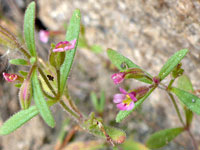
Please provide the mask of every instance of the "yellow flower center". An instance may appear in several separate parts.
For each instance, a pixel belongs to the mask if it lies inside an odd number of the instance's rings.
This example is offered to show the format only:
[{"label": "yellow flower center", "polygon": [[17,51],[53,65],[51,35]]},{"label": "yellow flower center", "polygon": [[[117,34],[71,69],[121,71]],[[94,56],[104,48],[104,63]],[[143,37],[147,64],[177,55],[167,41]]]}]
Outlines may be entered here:
[{"label": "yellow flower center", "polygon": [[126,105],[131,105],[129,104],[133,101],[132,100],[128,94],[126,95],[127,99],[123,100],[123,104]]}]

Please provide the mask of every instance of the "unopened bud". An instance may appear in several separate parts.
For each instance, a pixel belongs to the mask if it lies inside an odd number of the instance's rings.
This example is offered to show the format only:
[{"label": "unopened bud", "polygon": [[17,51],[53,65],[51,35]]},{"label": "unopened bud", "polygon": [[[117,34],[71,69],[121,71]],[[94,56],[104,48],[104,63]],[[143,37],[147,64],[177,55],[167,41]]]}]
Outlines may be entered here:
[{"label": "unopened bud", "polygon": [[32,93],[32,89],[30,80],[25,80],[22,85],[19,92],[19,98],[22,109],[26,109],[29,108],[29,107],[31,103]]}]

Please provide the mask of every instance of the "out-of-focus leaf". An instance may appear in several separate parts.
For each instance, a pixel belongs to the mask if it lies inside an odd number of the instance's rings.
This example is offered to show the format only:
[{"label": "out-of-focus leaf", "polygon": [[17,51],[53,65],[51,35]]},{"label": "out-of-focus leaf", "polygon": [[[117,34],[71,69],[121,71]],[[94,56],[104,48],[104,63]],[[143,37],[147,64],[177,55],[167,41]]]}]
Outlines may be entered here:
[{"label": "out-of-focus leaf", "polygon": [[23,59],[13,59],[9,60],[10,65],[11,64],[18,65],[28,65],[29,64],[28,61],[27,61]]},{"label": "out-of-focus leaf", "polygon": [[133,140],[133,139],[130,138],[128,139],[122,144],[119,146],[123,148],[123,150],[151,150],[144,145],[140,143]]},{"label": "out-of-focus leaf", "polygon": [[162,147],[166,145],[171,141],[177,136],[183,132],[185,130],[182,128],[170,128],[172,129],[167,129],[159,131],[155,133],[149,137],[146,143],[147,147],[152,148],[150,149],[158,148]]},{"label": "out-of-focus leaf", "polygon": [[102,141],[96,141],[92,140],[94,141],[81,141],[73,142],[69,144],[64,148],[61,150],[100,150],[101,148],[105,148],[104,143],[103,145]]},{"label": "out-of-focus leaf", "polygon": [[34,34],[35,30],[35,2],[31,2],[28,6],[25,13],[24,20],[24,35],[26,44],[31,55],[32,56],[36,56],[35,40],[35,32]]},{"label": "out-of-focus leaf", "polygon": [[184,103],[187,108],[192,111],[198,114],[199,116],[200,114],[200,98],[186,91],[173,87],[171,90],[179,99],[182,103]]},{"label": "out-of-focus leaf", "polygon": [[[128,68],[139,68],[142,69],[139,66],[135,64],[129,59],[117,52],[111,49],[108,49],[107,52],[107,54],[111,62],[121,71],[125,71],[127,68],[123,68],[122,64],[126,64]],[[150,84],[152,84],[152,81],[147,79],[148,78],[141,77],[143,78],[138,78],[137,80]],[[150,78],[151,76],[151,75],[144,71]]]},{"label": "out-of-focus leaf", "polygon": [[80,28],[80,23],[81,17],[80,10],[76,9],[73,14],[71,18],[69,26],[67,30],[66,36],[66,40],[69,41],[76,39],[77,41],[74,49],[65,52],[65,59],[60,69],[60,90],[61,94],[63,93],[66,83],[72,65],[76,51],[76,50],[78,43]]},{"label": "out-of-focus leaf", "polygon": [[155,88],[151,88],[153,89],[149,90],[149,92],[142,98],[138,100],[135,104],[134,108],[132,110],[128,111],[121,111],[117,114],[116,121],[116,122],[120,122],[124,119],[137,108],[141,105],[148,96],[152,93]]},{"label": "out-of-focus leaf", "polygon": [[160,77],[160,80],[162,80],[171,72],[172,72],[173,69],[177,66],[187,53],[189,51],[186,49],[182,49],[184,50],[181,50],[177,52],[172,56],[171,56],[161,69],[158,76]]},{"label": "out-of-focus leaf", "polygon": [[41,88],[39,82],[36,69],[34,69],[32,75],[32,81],[33,97],[36,105],[40,113],[40,114],[44,120],[50,127],[54,127],[55,126],[55,122],[50,110],[45,99]]}]

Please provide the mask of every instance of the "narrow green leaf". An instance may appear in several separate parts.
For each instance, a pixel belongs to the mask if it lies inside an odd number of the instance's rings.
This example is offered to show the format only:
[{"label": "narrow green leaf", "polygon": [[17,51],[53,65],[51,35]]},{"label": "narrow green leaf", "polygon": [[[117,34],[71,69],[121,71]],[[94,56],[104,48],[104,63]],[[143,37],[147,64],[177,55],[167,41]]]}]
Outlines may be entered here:
[{"label": "narrow green leaf", "polygon": [[[121,71],[124,71],[129,68],[139,68],[142,69],[139,66],[135,64],[129,59],[117,52],[111,49],[108,49],[107,52],[107,54],[112,63]],[[138,80],[149,84],[153,84],[151,83],[153,82],[144,77],[140,78],[136,79]],[[150,78],[151,76],[151,75],[144,71]],[[122,66],[125,64],[125,66],[129,67],[127,68]]]},{"label": "narrow green leaf", "polygon": [[[184,75],[183,75],[178,78],[178,82],[177,84],[178,88],[188,92],[194,92],[194,90],[191,82],[188,76]],[[184,109],[186,121],[186,124],[188,127],[191,123],[193,118],[193,112],[190,110],[184,105],[183,107]]]},{"label": "narrow green leaf", "polygon": [[98,108],[98,100],[96,94],[93,92],[91,92],[90,97],[91,100],[93,105],[97,111]]},{"label": "narrow green leaf", "polygon": [[38,114],[38,110],[37,110],[36,106],[33,106],[25,110],[22,110],[15,114],[4,123],[0,128],[0,135],[6,135],[14,131],[18,128],[20,127],[28,121]]},{"label": "narrow green leaf", "polygon": [[76,9],[73,13],[72,17],[71,18],[70,22],[66,35],[66,40],[69,41],[76,39],[77,40],[75,48],[72,50],[64,52],[66,53],[64,62],[63,63],[60,70],[60,89],[61,93],[63,93],[66,83],[72,65],[76,51],[77,45],[78,45],[78,41],[80,29],[80,23],[81,17],[80,10]]},{"label": "narrow green leaf", "polygon": [[10,65],[11,64],[18,65],[28,65],[28,61],[27,61],[23,59],[13,59],[9,60]]},{"label": "narrow green leaf", "polygon": [[105,101],[106,100],[105,96],[105,92],[103,91],[101,91],[101,94],[99,106],[99,111],[102,112],[104,111]]},{"label": "narrow green leaf", "polygon": [[29,51],[31,55],[32,56],[36,56],[35,40],[35,32],[34,34],[35,26],[35,2],[31,2],[28,6],[25,13],[24,20],[24,35],[26,44]]},{"label": "narrow green leaf", "polygon": [[172,56],[171,56],[161,69],[158,76],[159,76],[162,81],[168,74],[170,74],[171,71],[173,71],[173,69],[177,66],[187,53],[189,51],[186,49],[182,49],[184,50],[181,50],[177,52]]},{"label": "narrow green leaf", "polygon": [[200,98],[186,91],[173,87],[171,90],[179,99],[179,100],[185,104],[188,109],[198,114],[199,116],[200,114]]},{"label": "narrow green leaf", "polygon": [[[25,110],[22,110],[18,112],[9,118],[0,128],[0,135],[5,135],[9,134],[17,129],[27,122],[39,113],[39,112],[36,106],[32,106]],[[55,104],[55,100],[54,102],[50,101],[47,101],[49,107]]]},{"label": "narrow green leaf", "polygon": [[33,92],[33,96],[36,106],[38,109],[40,113],[40,114],[44,120],[50,127],[54,127],[55,125],[54,119],[49,108],[45,99],[43,95],[42,90],[40,86],[39,81],[37,76],[37,72],[36,69],[34,69],[32,75],[32,80]]},{"label": "narrow green leaf", "polygon": [[116,118],[116,122],[120,122],[124,119],[137,108],[141,105],[148,96],[152,93],[155,88],[151,88],[153,89],[149,90],[149,92],[142,98],[136,102],[134,108],[132,110],[128,111],[121,111],[117,114]]},{"label": "narrow green leaf", "polygon": [[170,128],[172,129],[167,129],[159,131],[155,133],[149,137],[146,143],[147,147],[152,148],[150,149],[158,148],[162,147],[166,145],[171,141],[177,136],[185,130],[182,128]]}]

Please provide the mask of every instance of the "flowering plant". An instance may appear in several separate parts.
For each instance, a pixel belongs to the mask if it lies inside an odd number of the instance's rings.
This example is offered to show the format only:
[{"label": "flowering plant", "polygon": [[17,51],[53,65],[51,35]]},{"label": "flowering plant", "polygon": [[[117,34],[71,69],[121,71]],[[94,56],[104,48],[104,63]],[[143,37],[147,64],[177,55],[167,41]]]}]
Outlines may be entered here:
[{"label": "flowering plant", "polygon": [[[24,35],[26,46],[25,47],[18,41],[16,37],[5,28],[0,25],[0,44],[1,44],[12,49],[18,49],[24,58],[10,60],[9,63],[16,65],[24,65],[29,66],[29,72],[19,71],[20,75],[17,74],[3,73],[3,76],[6,81],[15,83],[17,82],[16,86],[20,88],[19,95],[21,110],[8,119],[0,128],[0,134],[5,135],[9,134],[17,129],[37,115],[40,115],[46,124],[53,128],[55,124],[54,118],[49,108],[58,103],[68,113],[70,117],[77,121],[81,129],[95,135],[103,138],[117,150],[118,145],[124,142],[126,138],[125,132],[114,127],[106,125],[101,117],[96,117],[93,112],[88,116],[84,115],[75,104],[70,96],[68,88],[67,81],[72,65],[79,40],[80,24],[81,17],[80,12],[78,9],[73,12],[66,34],[66,40],[52,45],[49,51],[48,63],[44,62],[41,58],[38,57],[35,44],[35,2],[31,2],[26,11],[24,19]],[[163,130],[155,133],[147,139],[146,146],[149,148],[159,148],[165,145],[181,133],[185,131],[189,134],[196,150],[198,146],[190,130],[193,114],[193,113],[200,114],[200,98],[193,94],[194,91],[189,79],[183,73],[184,70],[181,67],[181,61],[188,52],[188,50],[184,49],[177,52],[169,59],[161,69],[158,75],[154,77],[127,58],[111,49],[107,49],[107,53],[110,60],[119,70],[120,72],[114,74],[110,77],[116,85],[120,85],[124,80],[133,79],[146,83],[147,84],[140,87],[129,90],[126,90],[120,87],[119,90],[121,92],[114,95],[113,100],[119,110],[120,110],[116,118],[116,122],[120,122],[124,119],[143,103],[153,91],[157,88],[164,90],[169,96],[172,101],[182,126]],[[100,115],[102,115],[105,101],[104,94],[102,94],[100,102],[98,102],[97,98],[93,92],[91,96],[93,104]],[[185,113],[185,122],[183,119],[174,97],[175,94],[181,102]],[[45,31],[41,31],[40,36],[40,40],[47,44],[50,32]],[[170,73],[173,76],[168,85],[163,84],[162,82]],[[177,78],[179,82],[178,87],[174,87],[173,84]]]}]

